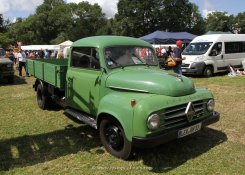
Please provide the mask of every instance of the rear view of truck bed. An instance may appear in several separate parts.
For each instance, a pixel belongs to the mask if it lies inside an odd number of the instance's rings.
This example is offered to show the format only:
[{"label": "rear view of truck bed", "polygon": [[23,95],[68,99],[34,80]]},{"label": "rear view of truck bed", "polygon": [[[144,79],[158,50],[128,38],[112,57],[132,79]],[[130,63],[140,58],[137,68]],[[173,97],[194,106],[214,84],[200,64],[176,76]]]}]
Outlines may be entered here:
[{"label": "rear view of truck bed", "polygon": [[65,88],[67,65],[68,67],[68,60],[64,59],[40,59],[34,60],[28,59],[27,62],[27,72],[31,75],[52,85],[58,88],[63,89]]}]

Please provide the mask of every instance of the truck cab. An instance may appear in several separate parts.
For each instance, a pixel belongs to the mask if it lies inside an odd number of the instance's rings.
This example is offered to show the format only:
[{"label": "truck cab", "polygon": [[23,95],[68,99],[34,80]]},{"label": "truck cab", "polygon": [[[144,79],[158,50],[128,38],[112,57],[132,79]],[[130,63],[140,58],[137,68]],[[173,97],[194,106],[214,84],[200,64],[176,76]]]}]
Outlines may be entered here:
[{"label": "truck cab", "polygon": [[51,101],[55,101],[64,107],[66,115],[75,121],[86,123],[99,131],[101,141],[107,151],[113,155],[123,159],[127,159],[132,155],[133,147],[152,147],[169,141],[175,139],[183,137],[198,131],[204,127],[219,120],[219,113],[214,111],[214,98],[211,92],[203,88],[196,88],[191,80],[184,76],[178,76],[177,74],[160,69],[157,57],[153,47],[148,43],[142,40],[129,37],[115,36],[98,36],[92,37],[84,38],[73,43],[70,49],[69,60],[28,60],[28,70],[29,74],[34,75],[37,79],[33,87],[37,92],[37,98],[38,104],[41,109],[45,109]]}]

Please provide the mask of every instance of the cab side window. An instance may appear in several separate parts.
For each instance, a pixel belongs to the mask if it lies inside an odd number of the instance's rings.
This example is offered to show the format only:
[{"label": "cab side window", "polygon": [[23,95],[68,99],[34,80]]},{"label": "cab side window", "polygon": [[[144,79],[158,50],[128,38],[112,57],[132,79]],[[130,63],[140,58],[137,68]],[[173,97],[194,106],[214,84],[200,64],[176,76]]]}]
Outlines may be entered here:
[{"label": "cab side window", "polygon": [[211,55],[212,56],[216,56],[221,54],[222,52],[222,42],[217,42],[219,43],[215,43],[215,44],[211,50],[210,56]]},{"label": "cab side window", "polygon": [[98,70],[100,69],[100,65],[97,50],[96,52],[96,48],[86,47],[74,47],[72,48],[71,57],[71,65],[72,67],[88,69],[93,69]]}]

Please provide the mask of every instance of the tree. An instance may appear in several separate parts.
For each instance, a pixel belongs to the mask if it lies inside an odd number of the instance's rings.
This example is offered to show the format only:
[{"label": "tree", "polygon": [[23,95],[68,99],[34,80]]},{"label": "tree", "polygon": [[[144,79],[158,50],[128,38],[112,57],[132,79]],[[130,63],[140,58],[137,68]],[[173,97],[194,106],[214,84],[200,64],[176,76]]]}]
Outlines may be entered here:
[{"label": "tree", "polygon": [[6,32],[10,23],[9,19],[5,20],[4,19],[2,14],[0,14],[0,33],[2,33]]},{"label": "tree", "polygon": [[218,31],[229,32],[233,32],[234,28],[234,19],[233,15],[229,16],[227,12],[214,12],[209,14],[208,15],[206,20],[207,26],[207,31]]},{"label": "tree", "polygon": [[237,31],[237,33],[241,33],[245,34],[245,12],[241,13],[237,13],[239,14],[235,17],[235,31]]},{"label": "tree", "polygon": [[101,7],[97,4],[92,5],[87,2],[82,2],[78,4],[72,3],[67,4],[62,0],[44,0],[43,4],[37,7],[35,14],[25,19],[21,19],[16,21],[16,23],[12,24],[8,33],[10,37],[22,42],[24,44],[58,44],[66,40],[76,40],[85,37],[97,34],[97,31],[106,26],[106,21],[105,15],[102,11]]},{"label": "tree", "polygon": [[71,26],[71,15],[70,10],[67,6],[63,0],[44,0],[44,3],[37,7],[36,12],[34,16],[35,20],[34,25],[33,23],[35,29],[35,33],[40,39],[40,43],[46,44],[50,44],[50,41],[55,39],[59,34],[61,32],[65,32],[66,34],[67,29],[69,30]]},{"label": "tree", "polygon": [[97,4],[92,5],[87,2],[81,2],[77,5],[73,3],[69,4],[72,11],[72,27],[70,31],[72,33],[72,37],[71,40],[76,40],[84,37],[96,35],[98,30],[106,26],[106,20],[105,15],[102,11],[101,7]]},{"label": "tree", "polygon": [[160,1],[158,0],[143,0],[145,1],[137,0],[132,1],[130,0],[119,0],[117,7],[118,7],[118,12],[115,16],[116,21],[115,24],[116,25],[114,30],[116,34],[123,35],[138,37],[151,32],[158,29],[160,25],[159,21],[161,21],[160,16]]},{"label": "tree", "polygon": [[5,28],[4,30],[4,21],[3,16],[4,15],[0,14],[0,31],[1,33],[4,32]]},{"label": "tree", "polygon": [[192,12],[191,17],[189,21],[189,26],[188,24],[187,31],[189,32],[197,35],[201,35],[205,33],[206,29],[206,24],[204,19],[198,10],[198,9],[197,5],[193,4],[192,5]]},{"label": "tree", "polygon": [[205,25],[204,21],[201,15],[198,11],[197,6],[191,3],[187,0],[143,0],[145,1],[137,0],[132,1],[130,0],[119,0],[118,5],[118,12],[115,16],[116,24],[114,32],[121,35],[125,35],[137,37],[159,30],[165,31],[176,32],[185,31],[192,32],[197,34],[204,33]]}]

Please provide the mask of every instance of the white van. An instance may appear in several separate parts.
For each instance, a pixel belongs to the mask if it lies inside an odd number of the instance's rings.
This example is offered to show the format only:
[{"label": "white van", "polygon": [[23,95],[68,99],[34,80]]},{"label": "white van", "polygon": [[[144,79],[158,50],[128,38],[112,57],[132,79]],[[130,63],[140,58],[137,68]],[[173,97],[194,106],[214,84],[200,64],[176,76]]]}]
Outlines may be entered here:
[{"label": "white van", "polygon": [[232,65],[235,68],[242,68],[242,61],[245,60],[245,34],[212,34],[210,35],[205,35],[199,36],[193,39],[190,44],[186,47],[182,53],[182,57],[185,57],[186,59],[182,61],[182,70],[183,74],[202,75],[206,77],[211,77],[214,73],[228,71],[228,65]]}]

